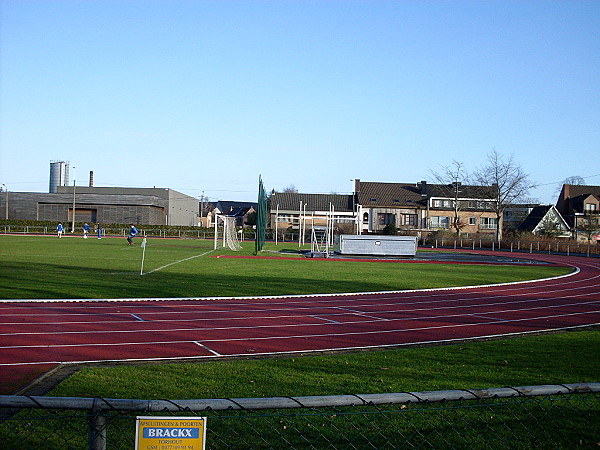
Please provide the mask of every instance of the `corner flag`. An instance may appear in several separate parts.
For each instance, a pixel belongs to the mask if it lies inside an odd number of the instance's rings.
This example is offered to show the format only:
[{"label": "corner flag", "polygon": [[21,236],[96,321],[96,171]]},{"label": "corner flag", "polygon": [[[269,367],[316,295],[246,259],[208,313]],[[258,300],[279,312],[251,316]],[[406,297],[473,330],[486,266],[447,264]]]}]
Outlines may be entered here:
[{"label": "corner flag", "polygon": [[140,275],[143,275],[143,270],[145,255],[145,251],[147,240],[147,239],[145,236],[141,244],[141,248],[143,249],[142,255],[142,259],[141,266]]}]

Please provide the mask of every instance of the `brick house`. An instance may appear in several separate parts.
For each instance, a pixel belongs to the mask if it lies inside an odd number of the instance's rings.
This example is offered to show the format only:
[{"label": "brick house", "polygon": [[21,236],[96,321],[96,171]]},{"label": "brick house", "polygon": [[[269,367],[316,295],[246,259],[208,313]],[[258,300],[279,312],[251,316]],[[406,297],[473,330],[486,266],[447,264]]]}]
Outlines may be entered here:
[{"label": "brick house", "polygon": [[556,204],[556,207],[571,228],[574,237],[578,240],[587,240],[594,236],[597,241],[600,234],[600,186],[572,185],[564,184]]},{"label": "brick house", "polygon": [[471,186],[458,183],[449,185],[429,184],[425,181],[417,183],[397,183],[363,182],[357,179],[355,183],[355,195],[358,215],[360,219],[361,233],[371,232],[376,233],[381,232],[389,223],[394,224],[397,229],[414,234],[421,234],[441,230],[459,231],[470,234],[495,234],[497,227],[502,225],[502,217],[499,224],[493,207],[495,187],[491,186]]}]

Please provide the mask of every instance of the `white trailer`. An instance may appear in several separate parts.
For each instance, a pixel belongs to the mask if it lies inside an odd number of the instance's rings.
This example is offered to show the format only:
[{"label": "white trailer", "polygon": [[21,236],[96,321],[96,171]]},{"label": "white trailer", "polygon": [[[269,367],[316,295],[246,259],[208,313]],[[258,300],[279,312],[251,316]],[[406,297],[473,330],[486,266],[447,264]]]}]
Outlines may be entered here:
[{"label": "white trailer", "polygon": [[417,237],[411,236],[364,235],[340,235],[336,241],[334,248],[335,252],[344,255],[366,255],[389,256],[415,256],[417,249]]}]

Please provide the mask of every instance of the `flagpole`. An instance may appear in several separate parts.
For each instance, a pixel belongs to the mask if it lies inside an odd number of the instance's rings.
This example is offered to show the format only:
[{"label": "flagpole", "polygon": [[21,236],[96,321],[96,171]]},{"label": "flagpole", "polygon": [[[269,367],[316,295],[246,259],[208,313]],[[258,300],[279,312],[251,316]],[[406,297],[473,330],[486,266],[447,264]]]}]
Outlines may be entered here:
[{"label": "flagpole", "polygon": [[141,246],[143,250],[141,266],[140,275],[143,275],[143,271],[145,255],[145,252],[147,240],[146,237],[144,237]]}]

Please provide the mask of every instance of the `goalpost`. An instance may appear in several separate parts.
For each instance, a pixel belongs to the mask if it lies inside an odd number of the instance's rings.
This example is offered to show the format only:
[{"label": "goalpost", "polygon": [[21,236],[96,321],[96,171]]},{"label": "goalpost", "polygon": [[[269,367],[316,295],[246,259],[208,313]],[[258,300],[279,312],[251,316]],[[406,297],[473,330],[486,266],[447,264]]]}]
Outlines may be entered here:
[{"label": "goalpost", "polygon": [[214,235],[214,249],[223,248],[228,248],[233,251],[238,251],[242,248],[238,239],[235,221],[235,217],[216,215]]}]

